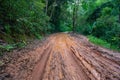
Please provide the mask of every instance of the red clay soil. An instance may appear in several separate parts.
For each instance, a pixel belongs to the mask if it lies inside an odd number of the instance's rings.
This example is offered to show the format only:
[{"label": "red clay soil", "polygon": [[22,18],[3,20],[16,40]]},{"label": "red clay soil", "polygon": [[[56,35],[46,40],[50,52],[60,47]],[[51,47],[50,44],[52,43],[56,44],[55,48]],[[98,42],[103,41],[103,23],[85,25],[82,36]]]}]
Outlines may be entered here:
[{"label": "red clay soil", "polygon": [[[15,54],[10,54],[9,58],[8,59],[8,55],[1,59],[1,60],[6,63],[0,67],[0,80],[120,80],[120,53],[110,51],[106,49],[99,47],[96,46],[90,43],[89,42],[85,36],[74,34],[61,33],[57,33],[50,36],[39,46],[34,49],[26,51],[27,50],[22,50],[14,52],[13,53]],[[39,45],[39,43],[35,45]]]}]

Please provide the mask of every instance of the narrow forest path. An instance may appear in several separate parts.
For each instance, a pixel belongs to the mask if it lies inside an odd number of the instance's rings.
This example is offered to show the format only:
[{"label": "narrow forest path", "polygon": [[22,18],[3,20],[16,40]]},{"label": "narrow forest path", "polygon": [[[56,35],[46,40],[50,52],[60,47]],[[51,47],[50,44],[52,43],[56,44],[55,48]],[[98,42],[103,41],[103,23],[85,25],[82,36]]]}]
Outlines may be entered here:
[{"label": "narrow forest path", "polygon": [[0,76],[0,80],[120,80],[120,53],[115,53],[113,52],[100,47],[98,47],[90,43],[89,42],[85,36],[74,34],[61,33],[57,33],[50,36],[43,42],[43,44],[35,49],[28,52],[22,52],[20,51],[16,56],[16,58],[14,54],[14,57],[11,57],[11,61],[5,65],[4,66],[3,71],[1,71]]}]

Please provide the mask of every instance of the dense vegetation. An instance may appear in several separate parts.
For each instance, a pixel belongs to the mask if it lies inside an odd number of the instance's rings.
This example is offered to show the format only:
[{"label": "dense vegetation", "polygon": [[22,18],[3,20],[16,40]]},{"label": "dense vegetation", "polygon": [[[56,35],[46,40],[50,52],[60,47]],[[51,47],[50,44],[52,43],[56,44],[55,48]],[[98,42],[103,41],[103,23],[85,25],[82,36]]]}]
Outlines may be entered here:
[{"label": "dense vegetation", "polygon": [[[58,32],[71,31],[79,33],[86,35],[91,35],[98,38],[103,39],[101,40],[105,41],[111,45],[113,45],[117,46],[116,49],[120,49],[120,0],[0,0],[0,42],[5,42],[13,45],[14,43],[14,46],[19,46],[20,44],[18,43],[23,43],[22,45],[26,44],[27,40],[30,39],[39,38],[39,39],[43,36],[51,33]],[[12,48],[14,48],[10,46],[9,48],[7,46],[7,49]],[[4,48],[4,47],[0,45],[0,48]]]}]

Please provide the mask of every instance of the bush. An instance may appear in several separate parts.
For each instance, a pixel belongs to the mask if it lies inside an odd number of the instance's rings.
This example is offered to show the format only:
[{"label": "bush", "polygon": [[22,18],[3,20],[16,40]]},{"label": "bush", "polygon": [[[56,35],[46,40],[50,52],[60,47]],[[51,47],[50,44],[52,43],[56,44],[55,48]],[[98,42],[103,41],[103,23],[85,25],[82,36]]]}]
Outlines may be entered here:
[{"label": "bush", "polygon": [[[44,31],[48,31],[45,29],[49,29],[47,25],[46,25],[49,20],[49,18],[44,12],[45,3],[40,0],[28,0],[30,1],[26,0],[3,0],[5,1],[1,1],[0,6],[0,28],[2,24],[3,30],[1,31],[5,34],[2,38],[0,35],[0,38],[4,39],[5,37],[6,36],[10,38],[11,39],[16,42],[16,41],[20,40],[21,41],[22,39],[25,40],[25,38],[21,38],[21,35],[25,35],[23,37],[29,36],[30,37],[34,37],[41,38],[38,36],[42,36],[40,35],[47,33]],[[6,40],[7,42],[10,40]]]},{"label": "bush", "polygon": [[110,48],[110,43],[107,42],[107,41],[100,39],[99,39],[95,37],[90,35],[91,36],[88,36],[90,42],[91,42],[98,45],[102,46],[106,48]]},{"label": "bush", "polygon": [[66,24],[68,23],[62,22],[60,25],[60,31],[63,32],[68,31],[72,31],[72,27],[68,25]]},{"label": "bush", "polygon": [[107,7],[103,9],[102,12],[102,16],[97,19],[94,26],[93,25],[92,35],[96,37],[100,38],[107,41],[108,42],[113,45],[113,44],[119,46],[116,48],[120,48],[120,23],[118,21],[119,17],[116,15],[111,15],[112,11],[110,10],[112,9]]},{"label": "bush", "polygon": [[91,35],[88,36],[90,42],[94,43],[95,44],[103,47],[106,48],[114,50],[120,51],[120,49],[118,48],[119,47],[114,44],[112,44],[106,41],[95,37]]}]

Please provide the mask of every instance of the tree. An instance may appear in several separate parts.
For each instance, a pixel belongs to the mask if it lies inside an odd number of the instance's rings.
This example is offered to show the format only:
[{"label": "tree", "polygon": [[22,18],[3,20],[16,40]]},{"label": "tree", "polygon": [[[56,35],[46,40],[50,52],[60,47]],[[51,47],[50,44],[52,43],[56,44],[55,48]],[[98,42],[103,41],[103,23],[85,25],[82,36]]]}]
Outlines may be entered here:
[{"label": "tree", "polygon": [[[0,37],[3,39],[8,38],[6,37],[13,39],[11,40],[18,41],[22,39],[21,35],[22,36],[23,34],[24,36],[35,37],[33,36],[39,37],[39,36],[44,34],[44,29],[48,26],[45,26],[46,22],[49,21],[49,17],[45,14],[44,15],[44,11],[45,3],[42,2],[42,0],[35,0],[37,1],[31,0],[6,0],[8,1],[4,0],[4,1],[2,0],[0,4],[0,15],[1,13],[0,20],[1,21],[0,25],[2,25],[2,30],[0,32],[5,33],[3,34],[7,36],[8,37],[2,36]],[[19,39],[20,37],[21,39]]]}]

